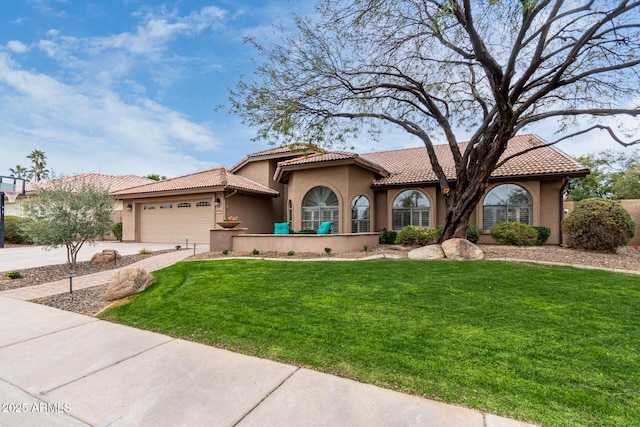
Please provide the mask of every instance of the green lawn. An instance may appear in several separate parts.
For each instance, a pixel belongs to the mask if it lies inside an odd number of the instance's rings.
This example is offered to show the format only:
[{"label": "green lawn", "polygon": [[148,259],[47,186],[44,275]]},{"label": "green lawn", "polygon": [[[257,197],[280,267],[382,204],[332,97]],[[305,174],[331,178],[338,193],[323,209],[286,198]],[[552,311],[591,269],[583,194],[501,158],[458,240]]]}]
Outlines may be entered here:
[{"label": "green lawn", "polygon": [[105,312],[104,318],[142,328],[314,369],[509,417],[552,426],[619,426],[640,425],[640,277],[592,270],[496,262],[382,261],[340,262],[285,262],[253,260],[183,262],[154,273],[157,283],[128,303]]}]

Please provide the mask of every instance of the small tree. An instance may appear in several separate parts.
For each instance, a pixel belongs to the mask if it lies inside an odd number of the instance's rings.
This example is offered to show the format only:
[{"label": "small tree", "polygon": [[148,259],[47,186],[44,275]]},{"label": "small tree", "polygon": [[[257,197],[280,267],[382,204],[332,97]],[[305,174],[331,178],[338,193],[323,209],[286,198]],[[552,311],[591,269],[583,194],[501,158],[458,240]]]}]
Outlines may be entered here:
[{"label": "small tree", "polygon": [[73,180],[67,181],[59,180],[39,189],[28,207],[29,216],[35,221],[24,229],[36,245],[44,245],[47,250],[61,246],[67,246],[67,261],[72,270],[75,270],[77,255],[82,246],[87,242],[91,243],[105,235],[110,229],[112,225],[111,213],[113,209],[114,199],[107,191],[97,188],[86,182],[79,180]]}]

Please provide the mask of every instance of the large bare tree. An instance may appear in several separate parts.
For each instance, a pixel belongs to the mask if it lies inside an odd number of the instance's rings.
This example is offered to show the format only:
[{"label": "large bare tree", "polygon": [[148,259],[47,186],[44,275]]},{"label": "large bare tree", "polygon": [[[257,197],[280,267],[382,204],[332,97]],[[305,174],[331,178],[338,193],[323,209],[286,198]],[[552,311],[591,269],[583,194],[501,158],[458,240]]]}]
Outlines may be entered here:
[{"label": "large bare tree", "polygon": [[[502,157],[509,139],[524,127],[545,121],[560,132],[553,143],[594,130],[604,130],[621,145],[636,144],[615,121],[625,118],[635,122],[640,111],[640,1],[484,0],[323,0],[311,17],[295,16],[295,30],[281,28],[274,42],[252,40],[262,56],[254,79],[241,79],[230,93],[231,111],[241,116],[244,123],[257,128],[257,139],[283,142],[306,141],[323,145],[347,141],[359,132],[393,124],[423,140],[446,201],[446,222],[443,238],[464,237],[470,216],[486,189],[492,172],[508,159]],[[449,182],[432,148],[437,140],[447,141],[455,162],[457,180]],[[462,150],[456,135],[462,133],[472,136]]]}]

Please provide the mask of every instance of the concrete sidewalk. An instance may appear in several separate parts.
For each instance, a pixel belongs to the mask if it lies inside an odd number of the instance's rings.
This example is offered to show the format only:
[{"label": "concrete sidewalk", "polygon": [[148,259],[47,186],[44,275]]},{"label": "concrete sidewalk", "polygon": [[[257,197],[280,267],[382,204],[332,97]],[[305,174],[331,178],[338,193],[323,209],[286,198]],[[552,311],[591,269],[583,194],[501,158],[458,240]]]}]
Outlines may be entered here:
[{"label": "concrete sidewalk", "polygon": [[526,424],[464,408],[437,402],[293,366],[234,353],[211,347],[10,298],[0,297],[0,400],[3,406],[0,415],[1,426],[292,426],[415,426],[522,427]]}]

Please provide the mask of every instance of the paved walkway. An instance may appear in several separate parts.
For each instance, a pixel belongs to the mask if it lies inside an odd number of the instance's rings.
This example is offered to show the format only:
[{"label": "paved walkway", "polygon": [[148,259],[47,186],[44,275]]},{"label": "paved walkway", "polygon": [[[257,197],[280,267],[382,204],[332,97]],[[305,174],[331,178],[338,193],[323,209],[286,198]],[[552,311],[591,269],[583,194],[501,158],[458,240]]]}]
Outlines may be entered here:
[{"label": "paved walkway", "polygon": [[[55,282],[9,290],[0,292],[0,296],[9,297],[26,301],[42,297],[69,292],[69,279],[64,279]],[[193,249],[187,250],[174,251],[150,257],[129,265],[125,267],[140,267],[149,272],[161,269],[184,259],[194,254]],[[108,270],[92,274],[75,277],[72,282],[73,290],[78,290],[101,285],[108,284],[112,275],[115,270]],[[201,248],[197,247],[196,253],[206,252],[209,248],[203,247]]]},{"label": "paved walkway", "polygon": [[[51,265],[64,264],[67,262],[67,255],[65,246],[47,250],[42,246],[20,246],[0,248],[0,272]],[[134,243],[110,241],[100,241],[93,244],[84,244],[78,254],[77,261],[88,261],[95,253],[100,252],[105,249],[117,250],[120,255],[128,255],[137,254],[143,247],[152,251],[171,249],[175,249],[176,245],[167,243]],[[208,248],[208,245],[198,245],[197,248]],[[192,250],[193,247],[191,243],[188,247]],[[186,248],[184,242],[181,247]]]},{"label": "paved walkway", "polygon": [[[23,301],[35,296],[13,290],[0,293],[0,404],[0,426],[177,426],[401,426],[526,427],[531,425],[485,413],[397,392],[294,366],[257,358],[100,320],[95,318]],[[148,270],[154,270],[176,262],[193,253],[189,251],[177,251],[148,258],[136,264]],[[112,271],[75,278],[75,288],[95,286],[108,280]],[[68,280],[34,287],[38,297],[68,291]]]}]

